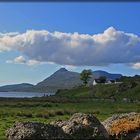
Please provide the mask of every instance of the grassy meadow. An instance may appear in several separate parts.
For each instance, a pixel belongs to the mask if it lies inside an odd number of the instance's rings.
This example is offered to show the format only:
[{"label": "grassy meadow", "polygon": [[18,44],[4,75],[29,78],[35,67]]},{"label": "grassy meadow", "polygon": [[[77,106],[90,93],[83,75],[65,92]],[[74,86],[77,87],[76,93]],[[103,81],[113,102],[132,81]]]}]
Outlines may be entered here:
[{"label": "grassy meadow", "polygon": [[[20,121],[35,121],[47,123],[52,121],[59,120],[67,120],[73,114],[77,112],[93,113],[100,121],[103,121],[114,114],[118,113],[139,112],[140,112],[140,77],[136,76],[132,78],[130,77],[125,77],[122,79],[123,83],[121,84],[107,84],[109,85],[101,84],[97,85],[93,88],[94,87],[86,87],[82,86],[80,87],[76,87],[72,89],[67,90],[69,89],[58,90],[55,96],[35,98],[0,98],[0,139],[6,139],[5,134],[5,130],[12,126],[15,122]],[[125,98],[129,99],[128,101],[124,101],[123,98]]]},{"label": "grassy meadow", "polygon": [[[0,101],[0,139],[5,139],[5,130],[13,125],[15,122],[20,121],[36,121],[43,122],[47,123],[56,120],[64,120],[69,119],[69,118],[73,113],[78,112],[92,113],[96,115],[97,118],[101,121],[105,120],[107,118],[113,114],[116,113],[132,112],[133,111],[139,112],[140,104],[136,103],[125,103],[120,101],[114,102],[110,100],[95,100],[94,98],[90,98],[86,97],[85,98],[81,97],[74,97],[72,98],[68,97],[64,97],[55,96],[51,97],[36,98],[26,99],[28,98],[20,99],[8,99],[1,98]],[[85,89],[84,93],[87,90]]]}]

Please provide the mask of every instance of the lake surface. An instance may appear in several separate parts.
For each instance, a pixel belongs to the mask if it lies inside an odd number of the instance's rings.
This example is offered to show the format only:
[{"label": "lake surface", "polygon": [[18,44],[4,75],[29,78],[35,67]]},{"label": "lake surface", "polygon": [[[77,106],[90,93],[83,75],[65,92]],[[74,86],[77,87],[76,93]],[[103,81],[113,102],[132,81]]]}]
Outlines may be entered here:
[{"label": "lake surface", "polygon": [[0,97],[11,98],[26,98],[39,97],[48,96],[55,95],[55,93],[40,93],[26,92],[0,92]]}]

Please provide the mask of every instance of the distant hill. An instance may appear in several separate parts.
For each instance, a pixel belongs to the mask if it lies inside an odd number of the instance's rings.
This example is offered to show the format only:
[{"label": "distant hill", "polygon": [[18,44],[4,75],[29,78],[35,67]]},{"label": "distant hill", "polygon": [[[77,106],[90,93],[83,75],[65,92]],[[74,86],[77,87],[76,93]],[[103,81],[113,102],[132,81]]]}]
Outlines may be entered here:
[{"label": "distant hill", "polygon": [[51,90],[64,89],[71,88],[75,86],[78,86],[82,84],[82,80],[81,82],[79,75],[80,77],[79,73],[70,71],[66,70],[68,69],[62,68],[61,68],[49,77],[44,80],[36,85],[36,87],[46,87],[46,89]]},{"label": "distant hill", "polygon": [[100,76],[104,76],[109,80],[114,80],[122,77],[122,75],[120,74],[112,74],[105,71],[97,70],[99,71],[93,71],[93,79],[99,78]]},{"label": "distant hill", "polygon": [[[41,88],[42,86],[42,90],[45,86],[45,89],[49,91],[53,90],[56,91],[58,89],[67,89],[72,88],[77,86],[82,85],[82,81],[80,79],[80,73],[69,71],[67,69],[63,68],[61,68],[49,77],[44,80],[36,85],[35,87]],[[112,74],[104,71],[100,71],[101,70],[97,71],[93,71],[91,81],[88,82],[91,83],[95,78],[99,78],[101,76],[106,76],[107,79],[114,79],[114,80],[121,77],[123,75],[119,74]]]},{"label": "distant hill", "polygon": [[20,83],[22,84],[18,84],[8,85],[2,86],[0,87],[0,91],[5,91],[3,92],[10,91],[16,91],[27,88],[32,87],[33,87],[33,85],[28,83]]},{"label": "distant hill", "polygon": [[[40,82],[36,85],[34,86],[30,84],[26,84],[10,85],[5,86],[1,87],[0,86],[0,91],[18,91],[35,92],[54,92],[58,90],[59,89],[68,89],[82,85],[82,81],[80,79],[80,73],[76,72],[68,71],[68,70],[64,68],[60,68],[60,69],[53,73],[52,75]],[[93,83],[92,82],[95,78],[99,78],[101,76],[106,76],[107,79],[114,79],[119,78],[123,75],[119,74],[112,74],[104,71],[98,70],[100,71],[93,71],[92,73],[92,77],[89,83]]]},{"label": "distant hill", "polygon": [[62,89],[57,91],[56,94],[57,96],[70,97],[85,97],[83,98],[90,97],[99,98],[108,99],[117,100],[121,100],[125,102],[129,102],[129,103],[134,101],[140,103],[140,76],[138,75],[132,77],[122,76],[121,79],[122,83],[110,84],[98,84],[96,85],[92,88],[87,87],[83,86],[78,87],[71,89]]}]

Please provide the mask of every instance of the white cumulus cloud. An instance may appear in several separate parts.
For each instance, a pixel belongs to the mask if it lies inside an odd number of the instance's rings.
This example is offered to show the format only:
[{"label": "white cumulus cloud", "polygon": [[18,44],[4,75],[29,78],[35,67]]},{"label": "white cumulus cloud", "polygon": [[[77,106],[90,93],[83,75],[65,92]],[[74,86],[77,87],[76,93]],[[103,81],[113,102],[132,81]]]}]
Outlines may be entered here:
[{"label": "white cumulus cloud", "polygon": [[9,63],[20,64],[25,64],[26,63],[26,59],[22,56],[19,56],[17,57],[13,60],[8,60],[5,62]]},{"label": "white cumulus cloud", "polygon": [[41,64],[44,62],[40,62],[36,60],[28,60],[23,57],[23,56],[19,56],[17,57],[13,60],[7,60],[6,63],[10,63],[13,64],[11,63],[16,64],[26,64],[31,66],[32,65],[36,65]]},{"label": "white cumulus cloud", "polygon": [[26,57],[27,61],[31,64],[40,63],[46,63],[46,62],[59,64],[63,65],[82,66],[104,65],[118,63],[124,63],[124,64],[140,62],[140,37],[132,33],[126,33],[122,31],[117,30],[112,27],[110,27],[102,33],[90,35],[88,34],[70,33],[54,32],[50,32],[46,30],[28,30],[24,33],[13,33],[0,34],[0,51],[10,51],[14,50],[19,51],[22,55]]},{"label": "white cumulus cloud", "polygon": [[132,68],[136,69],[140,69],[140,62],[138,62],[136,63],[131,65]]}]

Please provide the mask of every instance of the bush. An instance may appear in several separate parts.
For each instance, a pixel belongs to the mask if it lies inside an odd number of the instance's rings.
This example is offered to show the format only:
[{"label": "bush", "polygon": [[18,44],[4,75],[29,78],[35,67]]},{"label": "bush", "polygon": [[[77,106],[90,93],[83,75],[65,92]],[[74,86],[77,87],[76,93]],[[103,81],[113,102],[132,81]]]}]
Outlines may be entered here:
[{"label": "bush", "polygon": [[35,115],[37,116],[35,117],[47,118],[49,118],[49,114],[47,113],[39,113]]},{"label": "bush", "polygon": [[76,110],[72,109],[68,109],[70,110],[64,110],[64,114],[70,115],[74,115],[72,114],[76,113]]},{"label": "bush", "polygon": [[56,111],[49,111],[48,113],[49,117],[53,117],[56,116]]},{"label": "bush", "polygon": [[39,117],[43,117],[42,113],[38,113],[34,116]]},{"label": "bush", "polygon": [[52,107],[52,104],[48,103],[44,103],[46,104],[43,104],[40,106],[45,107]]},{"label": "bush", "polygon": [[33,117],[32,113],[26,113],[22,112],[18,112],[14,115],[16,116],[25,117],[29,117],[29,118]]},{"label": "bush", "polygon": [[57,115],[64,115],[65,114],[64,110],[58,110],[54,113]]}]

